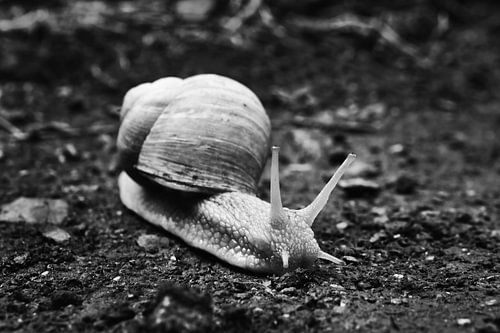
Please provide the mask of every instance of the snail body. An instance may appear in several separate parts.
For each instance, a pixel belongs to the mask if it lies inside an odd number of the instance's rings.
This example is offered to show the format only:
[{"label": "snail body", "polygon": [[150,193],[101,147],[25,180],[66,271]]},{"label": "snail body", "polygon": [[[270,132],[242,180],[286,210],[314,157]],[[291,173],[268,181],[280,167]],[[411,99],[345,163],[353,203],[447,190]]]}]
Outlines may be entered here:
[{"label": "snail body", "polygon": [[117,140],[120,162],[124,170],[119,177],[120,198],[125,206],[149,222],[159,226],[182,239],[189,245],[206,251],[234,266],[256,272],[279,273],[292,268],[310,266],[318,257],[338,264],[342,261],[322,251],[315,240],[311,225],[326,203],[331,192],[354,157],[351,153],[315,200],[303,210],[292,210],[282,207],[279,189],[278,148],[274,147],[272,151],[271,182],[271,204],[259,199],[255,194],[258,181],[269,151],[270,141],[270,121],[258,98],[247,88],[234,80],[216,75],[205,74],[184,79],[166,78],[132,88],[125,96],[121,114],[121,124]]}]

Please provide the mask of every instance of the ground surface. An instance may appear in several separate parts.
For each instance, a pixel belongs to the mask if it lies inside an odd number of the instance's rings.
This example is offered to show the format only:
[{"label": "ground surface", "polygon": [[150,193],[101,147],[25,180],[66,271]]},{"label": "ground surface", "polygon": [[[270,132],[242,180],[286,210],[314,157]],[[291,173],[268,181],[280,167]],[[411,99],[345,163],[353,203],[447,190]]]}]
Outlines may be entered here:
[{"label": "ground surface", "polygon": [[[270,8],[276,26],[251,18],[236,32],[219,28],[238,8],[216,8],[206,20],[204,29],[180,11],[174,16],[174,4],[113,2],[76,2],[50,1],[45,8],[28,1],[21,6],[7,0],[0,3],[0,116],[24,132],[20,134],[5,124],[0,128],[0,205],[20,197],[61,198],[69,204],[69,214],[58,227],[70,234],[70,240],[58,242],[47,236],[48,225],[0,222],[0,331],[139,331],[160,322],[156,330],[228,331],[449,332],[500,332],[500,79],[499,8],[485,3],[473,6],[447,0],[439,7],[409,1],[397,8],[364,8],[354,2],[351,8],[307,0],[305,7]],[[289,272],[281,276],[254,276],[245,274],[191,248],[124,209],[117,195],[114,139],[119,125],[116,111],[126,90],[136,84],[165,76],[185,77],[199,73],[216,73],[233,77],[250,87],[261,98],[273,121],[273,142],[282,146],[282,188],[284,205],[299,208],[311,200],[348,150],[356,152],[363,163],[347,177],[362,177],[381,185],[378,191],[338,190],[313,228],[322,248],[348,262],[343,268],[319,261],[312,269]],[[392,18],[393,27],[418,53],[405,53],[397,44],[385,43],[376,32],[364,36],[356,31],[307,32],[282,23],[302,10],[313,20],[346,12],[373,18]],[[25,26],[14,19],[34,12],[39,23]],[[268,198],[266,175],[258,195]],[[138,244],[140,235],[151,234],[146,246]],[[154,307],[162,298],[165,313]]]}]

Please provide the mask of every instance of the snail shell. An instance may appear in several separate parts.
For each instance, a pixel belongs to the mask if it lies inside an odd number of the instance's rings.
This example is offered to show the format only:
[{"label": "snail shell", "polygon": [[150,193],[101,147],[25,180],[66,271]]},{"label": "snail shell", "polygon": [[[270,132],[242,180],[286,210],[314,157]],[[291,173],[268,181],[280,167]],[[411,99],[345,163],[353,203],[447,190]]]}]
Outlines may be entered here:
[{"label": "snail shell", "polygon": [[149,83],[142,84],[130,90],[125,96],[121,112],[121,124],[117,141],[121,165],[134,179],[140,182],[148,179],[165,187],[183,191],[211,193],[235,191],[254,194],[270,148],[270,120],[256,95],[245,86],[229,78],[211,74],[204,74],[183,79],[172,77],[165,78]]}]

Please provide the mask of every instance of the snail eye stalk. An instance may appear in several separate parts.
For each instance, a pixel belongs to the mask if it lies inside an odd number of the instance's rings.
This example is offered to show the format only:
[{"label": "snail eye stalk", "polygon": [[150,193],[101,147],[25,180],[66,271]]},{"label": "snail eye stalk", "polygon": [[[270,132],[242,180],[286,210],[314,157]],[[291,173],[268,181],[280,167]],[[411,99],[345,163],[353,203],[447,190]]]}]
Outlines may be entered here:
[{"label": "snail eye stalk", "polygon": [[351,153],[347,157],[331,178],[318,195],[311,204],[304,208],[298,211],[301,215],[305,217],[308,224],[311,226],[318,215],[325,206],[333,190],[336,186],[342,176],[355,159],[357,155]]},{"label": "snail eye stalk", "polygon": [[283,228],[283,210],[280,191],[279,172],[279,147],[274,146],[272,149],[271,172],[270,179],[270,196],[271,214],[270,212],[271,220],[271,225],[276,228]]}]

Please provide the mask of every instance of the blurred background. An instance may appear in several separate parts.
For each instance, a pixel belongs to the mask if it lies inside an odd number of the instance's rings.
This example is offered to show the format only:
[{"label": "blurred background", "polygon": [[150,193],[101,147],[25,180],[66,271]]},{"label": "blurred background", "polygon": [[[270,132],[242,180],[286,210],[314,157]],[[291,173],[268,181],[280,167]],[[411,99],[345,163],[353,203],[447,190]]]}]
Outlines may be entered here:
[{"label": "blurred background", "polygon": [[[137,321],[163,278],[195,287],[212,296],[217,329],[238,327],[240,321],[262,330],[324,329],[336,322],[342,330],[363,329],[369,331],[455,329],[498,332],[500,319],[492,313],[498,308],[500,213],[500,6],[497,1],[431,0],[377,1],[280,0],[74,1],[0,1],[0,204],[5,204],[21,196],[64,199],[71,209],[63,218],[64,241],[43,233],[39,227],[5,224],[0,233],[1,272],[4,279],[0,330],[29,328],[104,329]],[[122,208],[117,195],[116,135],[119,127],[119,111],[125,92],[137,84],[167,76],[186,77],[201,73],[214,73],[234,78],[255,91],[272,119],[273,144],[281,145],[283,204],[295,209],[310,201],[349,151],[359,154],[342,187],[314,229],[325,250],[342,257],[350,264],[341,275],[329,271],[261,280],[252,292],[245,275],[202,259],[180,243],[141,222]],[[145,255],[136,238],[146,232],[155,234],[171,246]],[[269,176],[265,172],[258,194],[268,197]],[[324,286],[341,285],[344,291],[324,292]],[[400,308],[410,304],[415,312],[403,316]],[[290,287],[286,298],[278,299],[275,293]],[[60,275],[40,277],[40,272],[66,272]],[[107,306],[119,299],[119,308]],[[68,321],[56,322],[57,315]],[[384,305],[396,312],[386,313]]]}]

